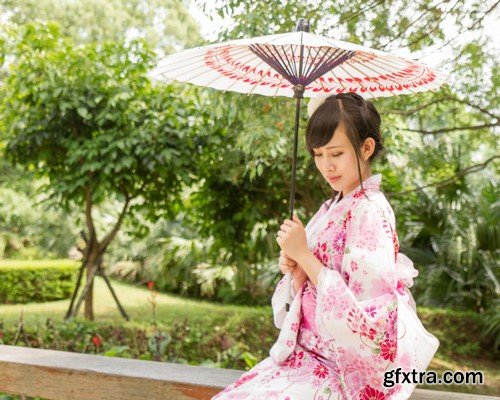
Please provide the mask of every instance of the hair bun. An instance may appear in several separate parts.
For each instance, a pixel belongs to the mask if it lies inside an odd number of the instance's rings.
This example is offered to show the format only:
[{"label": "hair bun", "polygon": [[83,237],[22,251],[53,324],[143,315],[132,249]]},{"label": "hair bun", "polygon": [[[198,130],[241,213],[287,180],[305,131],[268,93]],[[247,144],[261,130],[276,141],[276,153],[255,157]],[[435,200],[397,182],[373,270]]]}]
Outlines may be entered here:
[{"label": "hair bun", "polygon": [[337,97],[342,98],[348,98],[354,100],[359,106],[363,106],[366,104],[365,100],[362,96],[357,93],[353,92],[347,92],[343,93],[339,93],[337,96]]},{"label": "hair bun", "polygon": [[362,107],[366,105],[365,99],[360,95],[354,92],[343,92],[345,93],[329,94],[320,94],[316,97],[312,98],[308,101],[307,110],[308,116],[311,117],[316,110],[327,100],[346,99],[350,99],[354,101],[357,105]]}]

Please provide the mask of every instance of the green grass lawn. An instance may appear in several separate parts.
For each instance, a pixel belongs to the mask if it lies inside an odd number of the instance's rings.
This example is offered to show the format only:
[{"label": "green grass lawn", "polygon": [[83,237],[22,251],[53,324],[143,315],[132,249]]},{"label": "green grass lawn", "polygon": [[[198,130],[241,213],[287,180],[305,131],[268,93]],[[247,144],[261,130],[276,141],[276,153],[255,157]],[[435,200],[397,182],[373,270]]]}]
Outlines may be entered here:
[{"label": "green grass lawn", "polygon": [[[94,314],[96,322],[107,322],[128,327],[145,326],[153,321],[152,306],[148,299],[151,295],[150,291],[143,286],[140,287],[116,281],[111,282],[121,303],[130,317],[129,323],[122,317],[103,279],[97,276],[94,285]],[[157,294],[157,322],[167,325],[176,320],[188,317],[193,321],[208,322],[212,325],[214,321],[222,320],[230,314],[236,313],[255,312],[257,308],[264,312],[268,307],[253,307],[222,305],[204,301],[192,300],[169,294]],[[28,324],[39,322],[45,322],[47,318],[62,321],[69,306],[69,299],[44,303],[34,303],[14,305],[0,305],[0,318],[7,324],[13,324],[18,320],[22,310],[24,315],[24,321]],[[83,304],[78,317],[83,319]]]},{"label": "green grass lawn", "polygon": [[[272,324],[272,310],[270,306],[262,307],[255,307],[223,305],[197,300],[191,300],[168,294],[160,294],[156,297],[157,305],[157,319],[160,324],[167,327],[172,325],[174,321],[181,321],[187,317],[192,325],[197,325],[219,329],[224,329],[227,320],[236,316],[243,320],[247,318],[259,316],[262,320]],[[119,282],[113,281],[113,285],[122,304],[131,318],[129,322],[125,321],[121,316],[107,287],[101,278],[95,278],[94,309],[96,322],[100,322],[132,328],[149,326],[153,320],[152,311],[152,306],[148,300],[152,293],[145,288]],[[456,371],[479,370],[483,371],[486,381],[485,385],[466,386],[462,385],[418,386],[429,389],[497,395],[500,388],[500,375],[497,363],[488,359],[467,357],[446,353],[439,348],[428,369],[441,373],[446,370]],[[0,305],[0,320],[4,321],[5,326],[15,326],[23,310],[25,324],[45,323],[48,317],[55,321],[62,321],[69,305],[69,300],[17,305]],[[431,332],[439,332],[439,337],[442,342],[447,335],[443,331],[449,329],[452,333],[452,327],[434,326],[424,323]],[[270,339],[270,344],[277,338],[279,331],[275,329],[275,337]],[[435,311],[422,309],[424,315]],[[80,314],[80,319],[83,311],[83,305]],[[269,351],[266,347],[264,355]],[[434,320],[441,320],[440,316]],[[267,343],[261,345],[269,347]],[[437,309],[436,313],[442,312]]]}]

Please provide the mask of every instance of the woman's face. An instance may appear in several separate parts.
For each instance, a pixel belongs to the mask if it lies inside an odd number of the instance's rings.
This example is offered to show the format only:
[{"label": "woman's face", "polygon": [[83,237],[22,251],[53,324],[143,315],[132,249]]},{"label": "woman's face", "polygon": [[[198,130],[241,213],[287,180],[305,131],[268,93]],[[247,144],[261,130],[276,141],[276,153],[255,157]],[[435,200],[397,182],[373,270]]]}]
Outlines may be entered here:
[{"label": "woman's face", "polygon": [[[345,132],[342,124],[339,124],[330,141],[322,147],[317,148],[313,148],[315,164],[323,177],[335,191],[342,191],[344,197],[360,185],[356,157],[354,149],[349,140]],[[374,145],[374,139],[368,138],[362,147],[361,151],[363,156],[360,160],[360,165],[363,181],[371,175],[371,170],[369,164],[364,162],[373,152],[374,148],[370,150],[372,140]]]}]

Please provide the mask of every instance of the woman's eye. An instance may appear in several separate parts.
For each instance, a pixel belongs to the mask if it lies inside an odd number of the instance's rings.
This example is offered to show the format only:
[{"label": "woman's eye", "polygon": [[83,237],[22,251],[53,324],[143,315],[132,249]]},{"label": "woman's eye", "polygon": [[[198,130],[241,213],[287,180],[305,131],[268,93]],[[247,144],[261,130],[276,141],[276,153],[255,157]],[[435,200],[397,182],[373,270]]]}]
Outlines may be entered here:
[{"label": "woman's eye", "polygon": [[[343,154],[344,153],[339,153],[337,154],[333,154],[330,156],[334,157],[337,157]],[[314,157],[320,157],[323,155],[321,154],[314,154]]]}]

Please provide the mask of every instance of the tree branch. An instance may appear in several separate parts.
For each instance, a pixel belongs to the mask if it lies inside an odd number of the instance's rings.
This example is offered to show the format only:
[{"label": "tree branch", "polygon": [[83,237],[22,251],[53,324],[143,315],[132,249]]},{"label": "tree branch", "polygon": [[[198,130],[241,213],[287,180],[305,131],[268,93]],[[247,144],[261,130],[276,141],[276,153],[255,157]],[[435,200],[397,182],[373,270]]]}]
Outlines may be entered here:
[{"label": "tree branch", "polygon": [[105,252],[108,245],[109,245],[116,235],[120,228],[122,223],[125,216],[128,211],[128,207],[130,203],[131,199],[130,197],[126,197],[126,201],[125,202],[122,210],[114,227],[113,228],[103,240],[101,244],[101,253]]},{"label": "tree branch", "polygon": [[403,115],[411,115],[434,104],[439,103],[445,101],[454,101],[463,104],[467,105],[493,118],[498,121],[500,117],[483,108],[464,99],[460,99],[456,97],[452,96],[446,96],[431,101],[427,103],[421,105],[412,109],[404,110],[388,110],[383,112],[392,114]]},{"label": "tree branch", "polygon": [[134,198],[141,194],[142,190],[146,187],[147,182],[145,181],[137,190],[135,195],[130,195],[128,191],[122,187],[123,192],[125,197],[125,202],[123,206],[122,210],[115,225],[111,231],[107,234],[103,240],[100,245],[101,246],[100,250],[101,254],[104,253],[109,245],[115,237],[120,228],[124,218],[128,211],[128,207]]},{"label": "tree branch", "polygon": [[[464,25],[460,24],[459,32],[453,37],[442,44],[439,48],[435,49],[428,53],[424,54],[416,59],[418,61],[424,58],[426,58],[433,54],[437,53],[450,44],[450,43],[460,39],[463,34],[470,32],[477,22],[477,21],[474,24],[468,27],[464,27]],[[455,64],[457,59],[462,55],[464,50],[463,50],[452,60],[447,60],[447,62],[441,63],[437,66],[438,68],[445,64]],[[481,22],[484,17],[492,11],[494,7],[498,6],[498,1],[491,9],[487,11],[478,21]]]},{"label": "tree branch", "polygon": [[402,47],[409,48],[422,40],[430,36],[431,33],[433,33],[440,28],[440,26],[439,22],[436,22],[436,24],[433,28],[419,36],[417,38],[410,42],[404,43],[406,44]]},{"label": "tree branch", "polygon": [[426,103],[412,109],[402,110],[390,110],[384,111],[387,113],[401,115],[411,115],[434,104],[439,103],[447,99],[445,98],[439,98]]},{"label": "tree branch", "polygon": [[[441,4],[445,2],[443,1],[442,1],[437,4],[431,8],[426,9],[403,30],[396,35],[391,38],[390,40],[380,47],[380,50],[386,51],[388,45],[395,41],[395,40],[408,33],[410,27],[411,27],[415,24],[428,13],[432,10],[435,10]],[[388,32],[392,32],[394,28],[394,26],[393,26],[388,29]]]},{"label": "tree branch", "polygon": [[125,198],[131,200],[136,197],[142,195],[142,192],[147,185],[147,183],[145,180],[142,185],[137,189],[136,188],[135,193],[134,195],[130,195],[129,193],[125,191]]},{"label": "tree branch", "polygon": [[421,133],[425,135],[431,135],[450,132],[454,131],[473,130],[477,130],[485,128],[495,127],[500,125],[500,123],[496,123],[479,125],[473,126],[461,127],[445,128],[432,131],[421,130],[415,129],[401,128],[401,130]]},{"label": "tree branch", "polygon": [[405,191],[390,192],[386,194],[391,197],[396,197],[419,191],[422,189],[430,187],[440,188],[446,186],[454,181],[459,178],[471,173],[477,172],[485,168],[489,163],[498,158],[500,158],[500,155],[495,155],[483,162],[483,163],[472,165],[459,171],[451,177],[441,181],[422,186],[418,186],[417,188]]},{"label": "tree branch", "polygon": [[450,100],[456,101],[460,103],[465,104],[482,112],[483,113],[488,115],[497,120],[497,121],[500,120],[500,117],[497,115],[493,114],[487,110],[481,107],[466,100],[457,98],[450,97]]},{"label": "tree branch", "polygon": [[500,2],[500,0],[499,0],[480,17],[482,18],[478,18],[472,25],[468,27],[468,30],[472,30],[476,25],[481,23],[486,16],[490,13],[497,7]]},{"label": "tree branch", "polygon": [[92,213],[92,208],[93,204],[92,199],[92,193],[90,185],[88,183],[85,194],[86,196],[86,209],[85,211],[87,228],[88,228],[90,236],[88,244],[92,246],[92,241],[97,241],[97,237],[95,227],[93,222]]},{"label": "tree branch", "polygon": [[[446,18],[449,13],[457,6],[460,1],[461,0],[457,0],[450,8],[449,10],[443,11],[439,20],[434,20],[426,21],[429,28],[433,23],[435,26],[423,33],[415,39],[413,41],[402,44],[402,39],[396,48],[400,48],[403,47],[408,48],[416,44],[422,40],[428,37],[432,33],[439,29],[442,23]],[[441,3],[448,3],[442,1],[434,6],[433,8],[424,11],[421,15],[424,15],[430,11],[436,10]],[[387,45],[394,41],[390,40],[380,49],[389,52],[393,51],[391,49],[387,49]],[[412,22],[410,26],[421,18],[419,16],[416,20]],[[406,30],[402,33],[407,33],[408,30]],[[402,35],[399,35],[394,38],[395,39]]]},{"label": "tree branch", "polygon": [[[378,5],[383,3],[385,1],[383,0],[378,0],[373,2],[373,4],[368,3],[364,9],[361,5],[357,5],[355,8],[358,10],[355,12],[344,12],[336,23],[336,25],[344,24],[345,25],[350,21],[357,17],[357,16],[365,13],[370,10],[375,9]],[[344,16],[348,16],[348,18],[344,18]],[[362,5],[365,2],[361,2]]]}]

